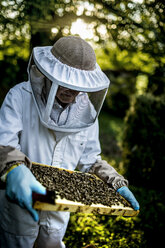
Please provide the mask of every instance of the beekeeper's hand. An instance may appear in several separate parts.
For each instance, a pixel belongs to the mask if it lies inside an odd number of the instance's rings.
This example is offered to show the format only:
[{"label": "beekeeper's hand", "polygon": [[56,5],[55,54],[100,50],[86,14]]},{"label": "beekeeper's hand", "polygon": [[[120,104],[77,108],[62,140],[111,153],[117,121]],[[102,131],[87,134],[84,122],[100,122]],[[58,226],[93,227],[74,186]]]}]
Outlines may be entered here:
[{"label": "beekeeper's hand", "polygon": [[120,188],[116,191],[120,194],[120,195],[124,197],[132,206],[135,211],[136,209],[136,211],[140,209],[139,203],[137,201],[133,194],[128,188],[129,187],[124,186]]},{"label": "beekeeper's hand", "polygon": [[7,176],[6,183],[6,195],[12,200],[17,203],[22,207],[27,209],[30,213],[35,221],[38,221],[39,217],[37,211],[32,208],[32,193],[33,191],[40,194],[46,194],[46,190],[36,179],[29,169],[23,164],[21,164],[15,168],[10,171]]}]

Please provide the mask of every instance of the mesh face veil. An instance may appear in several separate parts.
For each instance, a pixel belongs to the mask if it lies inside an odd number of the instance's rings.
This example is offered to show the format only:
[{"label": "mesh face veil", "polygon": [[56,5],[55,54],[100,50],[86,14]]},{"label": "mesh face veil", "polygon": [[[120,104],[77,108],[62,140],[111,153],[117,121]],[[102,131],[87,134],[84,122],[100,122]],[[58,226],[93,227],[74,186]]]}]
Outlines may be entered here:
[{"label": "mesh face veil", "polygon": [[32,89],[33,96],[38,112],[42,124],[53,130],[67,132],[77,132],[92,125],[95,121],[99,113],[106,95],[109,84],[109,80],[97,64],[94,52],[90,45],[79,37],[70,36],[59,39],[52,47],[48,46],[44,47],[36,47],[34,48],[29,62],[28,71]]}]

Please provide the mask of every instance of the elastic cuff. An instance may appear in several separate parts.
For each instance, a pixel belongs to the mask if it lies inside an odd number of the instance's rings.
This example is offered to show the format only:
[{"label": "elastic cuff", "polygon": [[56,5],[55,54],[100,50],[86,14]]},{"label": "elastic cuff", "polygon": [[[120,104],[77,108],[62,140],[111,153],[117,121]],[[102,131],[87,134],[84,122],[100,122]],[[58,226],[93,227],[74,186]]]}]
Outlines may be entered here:
[{"label": "elastic cuff", "polygon": [[121,180],[122,181],[118,181],[118,182],[114,184],[112,183],[113,188],[116,190],[117,190],[122,187],[124,186],[128,187],[128,185],[125,181]]},{"label": "elastic cuff", "polygon": [[20,162],[19,164],[15,164],[10,167],[5,173],[5,174],[0,177],[2,178],[0,178],[2,182],[6,182],[6,179],[9,172],[20,165]]}]

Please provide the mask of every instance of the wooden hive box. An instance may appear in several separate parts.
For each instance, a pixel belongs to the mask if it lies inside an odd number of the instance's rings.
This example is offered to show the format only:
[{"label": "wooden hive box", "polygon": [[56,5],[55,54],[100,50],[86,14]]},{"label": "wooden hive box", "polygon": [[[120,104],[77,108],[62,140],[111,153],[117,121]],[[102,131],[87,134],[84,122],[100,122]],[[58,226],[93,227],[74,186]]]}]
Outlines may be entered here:
[{"label": "wooden hive box", "polygon": [[39,198],[35,201],[33,206],[35,209],[49,211],[61,211],[78,212],[100,214],[128,216],[132,217],[137,215],[140,211],[135,211],[125,199],[118,194],[115,190],[110,188],[107,184],[95,176],[90,174],[58,168],[53,166],[46,165],[37,163],[32,163],[32,172],[35,176],[37,180],[51,192],[55,192],[51,203],[45,202]]}]

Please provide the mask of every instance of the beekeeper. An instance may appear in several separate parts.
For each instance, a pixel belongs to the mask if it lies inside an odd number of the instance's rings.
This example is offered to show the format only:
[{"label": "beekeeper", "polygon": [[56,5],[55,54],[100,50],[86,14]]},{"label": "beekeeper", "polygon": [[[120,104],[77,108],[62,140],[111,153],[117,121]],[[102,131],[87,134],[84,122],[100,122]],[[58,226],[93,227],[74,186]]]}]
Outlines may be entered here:
[{"label": "beekeeper", "polygon": [[36,211],[32,207],[32,191],[43,194],[45,194],[45,189],[35,178],[30,171],[31,161],[42,163],[71,170],[77,168],[83,172],[90,172],[96,174],[105,181],[127,199],[132,205],[135,210],[139,210],[139,205],[132,193],[128,188],[128,182],[120,175],[105,161],[101,161],[98,128],[98,116],[109,86],[109,80],[97,64],[95,54],[91,46],[81,38],[73,36],[67,36],[59,39],[53,46],[35,47],[32,52],[28,67],[29,81],[18,84],[9,91],[2,105],[0,115],[0,167],[0,173],[1,181],[6,182],[6,190],[1,190],[0,199],[0,247],[4,248],[9,247],[14,248],[23,247],[28,248],[33,247],[34,243],[38,248],[61,248],[65,246],[62,240],[66,230],[69,219],[69,212]]}]

